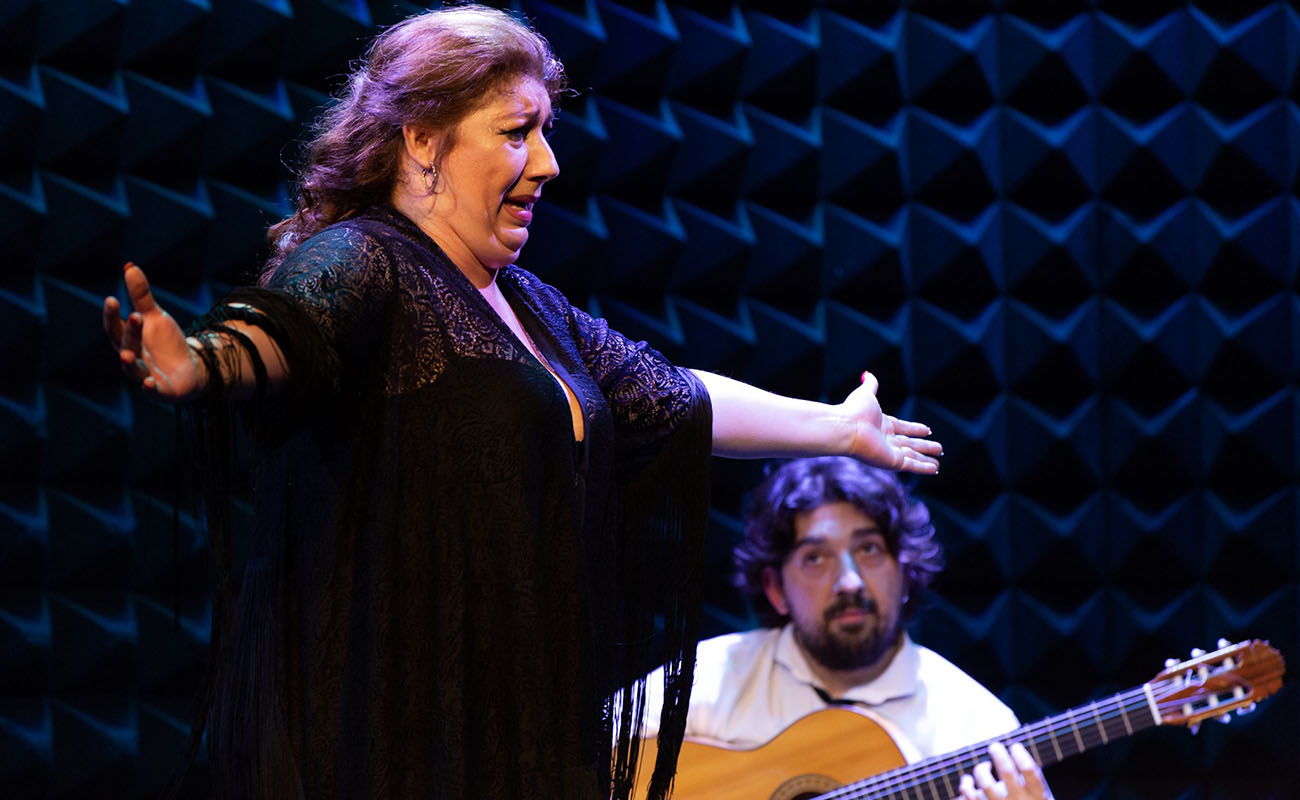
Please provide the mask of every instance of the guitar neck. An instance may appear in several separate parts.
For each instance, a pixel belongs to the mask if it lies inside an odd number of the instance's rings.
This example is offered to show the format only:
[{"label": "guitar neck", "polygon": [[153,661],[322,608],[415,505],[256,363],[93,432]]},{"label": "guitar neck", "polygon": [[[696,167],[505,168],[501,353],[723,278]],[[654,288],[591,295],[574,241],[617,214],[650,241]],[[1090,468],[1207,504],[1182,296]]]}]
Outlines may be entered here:
[{"label": "guitar neck", "polygon": [[881,774],[820,796],[818,800],[947,800],[959,796],[958,783],[961,775],[972,772],[976,764],[987,759],[988,745],[995,741],[1022,744],[1040,765],[1046,766],[1158,724],[1145,688],[1139,687],[1045,719],[991,740]]}]

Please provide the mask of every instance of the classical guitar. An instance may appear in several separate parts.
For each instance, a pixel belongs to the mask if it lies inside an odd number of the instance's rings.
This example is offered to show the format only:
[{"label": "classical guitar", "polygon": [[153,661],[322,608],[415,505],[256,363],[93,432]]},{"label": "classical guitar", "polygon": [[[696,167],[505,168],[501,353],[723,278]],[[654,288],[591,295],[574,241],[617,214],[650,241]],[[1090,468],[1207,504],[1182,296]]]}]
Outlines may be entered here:
[{"label": "classical guitar", "polygon": [[[729,749],[688,740],[683,743],[672,797],[676,800],[944,800],[959,796],[958,779],[987,757],[988,742],[908,765],[891,737],[872,718],[844,707],[832,707],[799,719],[769,743],[750,750]],[[1280,689],[1285,668],[1281,654],[1262,640],[1252,640],[1230,645],[1221,641],[1219,649],[1180,663],[1170,663],[1151,682],[1026,726],[996,739],[1005,743],[1021,742],[1040,765],[1047,765],[1157,725],[1186,725],[1195,730],[1203,720],[1253,710],[1255,703]],[[650,769],[641,769],[635,796],[644,799]],[[653,764],[654,742],[647,742],[641,764]]]}]

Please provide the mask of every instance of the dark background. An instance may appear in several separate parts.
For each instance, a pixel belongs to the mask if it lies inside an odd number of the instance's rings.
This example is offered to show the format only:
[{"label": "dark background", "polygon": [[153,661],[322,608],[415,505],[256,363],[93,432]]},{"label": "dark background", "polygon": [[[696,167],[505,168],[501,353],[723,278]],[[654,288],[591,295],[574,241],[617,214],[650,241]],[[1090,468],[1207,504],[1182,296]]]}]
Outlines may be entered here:
[{"label": "dark background", "polygon": [[[565,61],[578,96],[566,100],[553,140],[564,174],[546,190],[522,264],[563,288],[571,299],[678,360],[796,396],[839,401],[867,366],[880,376],[885,409],[929,423],[946,448],[941,476],[914,482],[934,513],[950,567],[913,633],[1000,693],[1026,722],[1150,679],[1165,660],[1224,638],[1268,638],[1291,659],[1299,657],[1299,260],[1300,14],[1286,3],[824,3],[756,2],[692,9],[670,2],[519,3]],[[144,265],[168,308],[186,320],[257,269],[265,227],[288,211],[288,178],[308,121],[375,30],[420,9],[390,0],[47,0],[3,0],[0,4],[0,443],[0,796],[65,798],[149,796],[173,767],[186,737],[186,706],[204,664],[208,617],[203,556],[188,497],[172,413],[127,390],[97,327],[101,296],[120,291],[119,264],[128,257]],[[1049,769],[1058,798],[1276,798],[1300,796],[1300,705],[1289,686],[1252,715],[1198,734],[1162,728]],[[760,463],[716,461],[707,635],[750,626],[752,618],[723,578],[745,491],[761,474]],[[202,763],[190,785],[202,797]]]}]

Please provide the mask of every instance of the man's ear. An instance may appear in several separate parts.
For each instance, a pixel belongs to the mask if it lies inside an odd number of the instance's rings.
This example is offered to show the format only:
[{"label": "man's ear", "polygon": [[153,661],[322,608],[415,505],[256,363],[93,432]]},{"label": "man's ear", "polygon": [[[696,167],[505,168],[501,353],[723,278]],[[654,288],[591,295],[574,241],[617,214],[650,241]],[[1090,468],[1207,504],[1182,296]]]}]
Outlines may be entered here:
[{"label": "man's ear", "polygon": [[422,169],[428,167],[436,157],[437,137],[434,130],[409,123],[402,125],[402,131],[406,152]]},{"label": "man's ear", "polygon": [[780,573],[774,568],[769,566],[764,568],[762,575],[763,590],[770,603],[777,612],[784,616],[789,616],[789,608],[782,585]]}]

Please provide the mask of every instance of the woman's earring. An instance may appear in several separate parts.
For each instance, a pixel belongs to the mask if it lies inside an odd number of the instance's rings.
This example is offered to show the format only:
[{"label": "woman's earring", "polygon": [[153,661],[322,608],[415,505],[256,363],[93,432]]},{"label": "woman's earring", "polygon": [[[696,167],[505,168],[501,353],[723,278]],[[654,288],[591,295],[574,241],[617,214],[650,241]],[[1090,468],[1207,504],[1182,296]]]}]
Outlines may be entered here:
[{"label": "woman's earring", "polygon": [[432,161],[428,167],[422,170],[421,180],[427,192],[432,193],[437,180],[438,172]]}]

